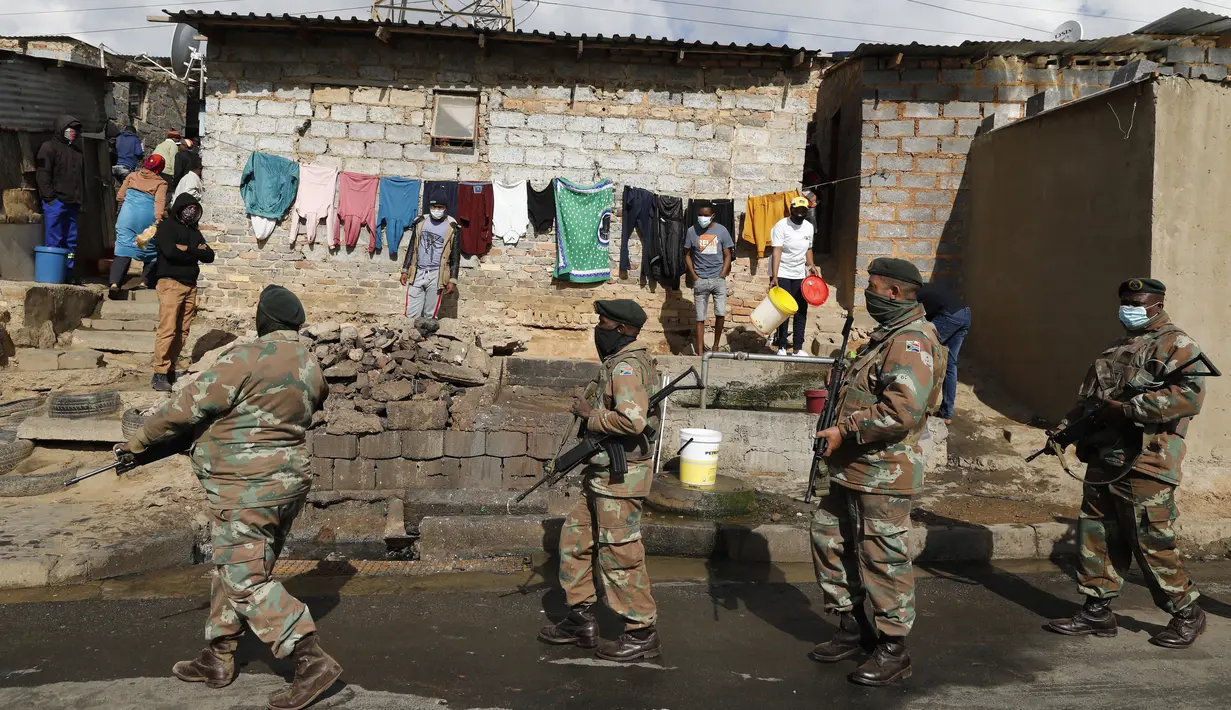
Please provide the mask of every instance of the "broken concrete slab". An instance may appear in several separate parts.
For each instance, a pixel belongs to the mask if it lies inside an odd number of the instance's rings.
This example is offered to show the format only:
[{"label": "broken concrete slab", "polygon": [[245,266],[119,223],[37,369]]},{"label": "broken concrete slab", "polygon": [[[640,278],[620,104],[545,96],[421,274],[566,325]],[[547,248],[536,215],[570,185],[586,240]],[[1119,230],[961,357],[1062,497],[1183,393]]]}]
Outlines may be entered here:
[{"label": "broken concrete slab", "polygon": [[17,370],[25,372],[50,371],[59,369],[58,361],[60,354],[59,350],[32,348],[34,349],[20,349],[17,354]]},{"label": "broken concrete slab", "polygon": [[65,370],[88,370],[104,366],[103,354],[99,351],[86,349],[87,350],[74,350],[61,353],[58,358],[58,369]]},{"label": "broken concrete slab", "polygon": [[486,377],[482,372],[465,366],[453,365],[446,363],[431,363],[430,371],[433,377],[439,380],[463,386],[480,386],[486,383]]},{"label": "broken concrete slab", "polygon": [[99,311],[100,319],[124,321],[144,320],[157,322],[159,313],[159,305],[156,301],[152,302],[132,301],[109,301],[104,301]]},{"label": "broken concrete slab", "polygon": [[121,419],[73,419],[42,417],[29,417],[18,426],[18,438],[40,441],[63,441],[117,443],[127,442],[127,438],[123,433]]},{"label": "broken concrete slab", "polygon": [[328,416],[327,433],[334,435],[363,434],[376,434],[383,431],[380,418],[376,415],[364,414],[359,412],[339,409],[329,412]]},{"label": "broken concrete slab", "polygon": [[119,331],[111,331],[78,329],[73,334],[73,346],[77,349],[90,349],[108,352],[141,353],[153,354],[154,350],[155,333],[151,332]]}]

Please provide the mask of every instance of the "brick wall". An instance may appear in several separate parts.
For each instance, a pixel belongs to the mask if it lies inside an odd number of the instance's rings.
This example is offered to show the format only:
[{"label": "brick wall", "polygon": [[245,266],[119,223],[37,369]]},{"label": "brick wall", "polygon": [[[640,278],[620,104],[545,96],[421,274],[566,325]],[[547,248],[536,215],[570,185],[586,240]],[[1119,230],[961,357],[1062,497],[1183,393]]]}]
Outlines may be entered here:
[{"label": "brick wall", "polygon": [[[206,226],[219,258],[203,270],[203,305],[211,311],[248,313],[265,283],[277,282],[299,291],[313,318],[331,312],[382,318],[403,312],[404,289],[397,282],[398,265],[383,248],[369,257],[364,233],[358,249],[331,251],[322,233],[315,246],[288,246],[288,224],[282,224],[268,241],[258,245],[246,221],[238,189],[242,167],[252,149],[363,173],[460,180],[531,180],[539,188],[556,175],[586,183],[602,178],[616,182],[614,234],[620,231],[620,194],[625,184],[685,197],[734,198],[741,214],[744,197],[798,187],[820,70],[808,63],[794,69],[789,59],[714,55],[664,59],[651,53],[620,56],[589,49],[579,60],[574,49],[496,44],[486,56],[468,41],[422,38],[394,48],[367,37],[342,39],[327,34],[311,44],[277,34],[232,31],[211,44],[205,132]],[[476,324],[518,324],[551,332],[589,328],[595,319],[590,302],[598,298],[635,298],[650,313],[649,339],[662,338],[663,330],[690,329],[695,318],[689,289],[682,293],[640,285],[638,239],[630,238],[633,270],[598,285],[575,285],[550,278],[556,251],[552,234],[531,234],[515,246],[496,245],[477,268],[462,269],[457,315]],[[479,96],[479,140],[473,155],[432,151],[429,136],[434,89],[475,90]],[[764,295],[767,270],[745,246],[738,254],[730,314],[742,321]],[[619,236],[612,243],[612,274],[618,269]],[[312,123],[302,137],[294,131],[310,118]]]},{"label": "brick wall", "polygon": [[[1085,97],[1109,86],[1116,69],[1132,59],[1145,57],[1138,55],[1095,57],[995,57],[987,60],[872,57],[862,58],[862,171],[878,173],[860,183],[858,235],[848,232],[841,238],[858,240],[853,269],[862,269],[874,257],[889,255],[912,260],[927,278],[944,282],[960,282],[962,246],[966,236],[970,186],[965,179],[968,151],[984,120],[996,114],[1006,122],[1024,117],[1026,101],[1034,94],[1053,90],[1063,103]],[[1225,79],[1231,51],[1211,46],[1172,46],[1147,57],[1162,64],[1160,73]],[[867,285],[865,273],[855,279],[856,293]],[[1213,45],[1212,41],[1197,40],[1196,45]]]}]

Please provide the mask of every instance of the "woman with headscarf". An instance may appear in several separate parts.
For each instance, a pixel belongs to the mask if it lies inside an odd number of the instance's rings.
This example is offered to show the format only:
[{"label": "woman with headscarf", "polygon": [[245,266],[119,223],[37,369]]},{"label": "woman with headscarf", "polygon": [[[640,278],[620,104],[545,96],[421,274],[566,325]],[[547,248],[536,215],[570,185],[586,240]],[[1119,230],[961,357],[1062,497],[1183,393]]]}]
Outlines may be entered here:
[{"label": "woman with headscarf", "polygon": [[164,159],[154,153],[143,160],[141,170],[128,174],[117,194],[117,201],[122,205],[116,220],[116,240],[114,248],[114,260],[111,268],[109,298],[119,300],[124,298],[122,287],[132,260],[136,259],[144,263],[142,288],[154,288],[154,272],[157,256],[152,239],[143,249],[137,245],[137,236],[151,226],[160,222],[164,214],[167,194],[167,183],[159,175],[164,167]]},{"label": "woman with headscarf", "polygon": [[197,226],[202,212],[200,203],[191,194],[181,194],[173,203],[170,216],[160,223],[153,240],[158,256],[158,271],[159,323],[155,338],[154,373],[151,386],[158,391],[170,391],[175,377],[175,366],[189,333],[197,302],[197,283],[200,263],[212,263],[215,254],[205,241]]},{"label": "woman with headscarf", "polygon": [[[199,201],[203,200],[204,192],[204,186],[201,178],[202,164],[200,156],[194,151],[183,151],[177,155],[176,164],[176,177],[172,188],[173,194],[172,201],[185,193],[190,194]],[[180,160],[182,155],[185,160]]]},{"label": "woman with headscarf", "polygon": [[168,182],[170,191],[177,194],[180,181],[193,169],[193,164],[199,162],[199,156],[195,150],[196,144],[192,139],[185,138],[180,143],[172,163],[171,168],[168,172],[171,176]]}]

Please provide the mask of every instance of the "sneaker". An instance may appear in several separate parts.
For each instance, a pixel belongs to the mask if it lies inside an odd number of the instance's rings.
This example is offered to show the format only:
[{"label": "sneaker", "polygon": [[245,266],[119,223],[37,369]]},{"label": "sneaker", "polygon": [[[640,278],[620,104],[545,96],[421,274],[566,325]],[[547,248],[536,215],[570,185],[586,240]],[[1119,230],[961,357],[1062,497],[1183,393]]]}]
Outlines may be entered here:
[{"label": "sneaker", "polygon": [[811,357],[811,354],[801,350],[802,351],[797,351],[793,353],[793,357]]},{"label": "sneaker", "polygon": [[778,348],[777,352],[775,353],[779,356],[787,356],[789,355],[788,351],[784,348]]}]

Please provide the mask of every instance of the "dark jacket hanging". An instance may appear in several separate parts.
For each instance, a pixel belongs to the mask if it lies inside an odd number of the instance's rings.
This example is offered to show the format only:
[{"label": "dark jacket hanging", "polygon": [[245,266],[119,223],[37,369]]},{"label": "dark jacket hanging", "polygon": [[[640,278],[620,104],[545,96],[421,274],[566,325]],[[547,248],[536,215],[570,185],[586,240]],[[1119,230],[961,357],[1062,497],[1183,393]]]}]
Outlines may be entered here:
[{"label": "dark jacket hanging", "polygon": [[714,221],[726,228],[729,233],[735,238],[735,219],[734,202],[730,199],[712,199],[696,198],[689,201],[685,220],[686,228],[696,226],[697,212],[701,206],[708,206],[712,208]]},{"label": "dark jacket hanging", "polygon": [[655,235],[656,209],[656,194],[647,190],[626,185],[623,190],[622,203],[622,237],[620,253],[620,270],[627,272],[631,267],[628,246],[628,241],[635,228],[640,235],[642,243],[640,270],[640,281],[643,286],[648,283],[650,262],[653,255],[657,250]]},{"label": "dark jacket hanging", "polygon": [[681,277],[685,270],[683,255],[686,226],[684,220],[684,207],[682,198],[665,195],[656,195],[656,218],[654,224],[656,250],[650,266],[651,274],[664,286],[673,290],[679,290]]}]

